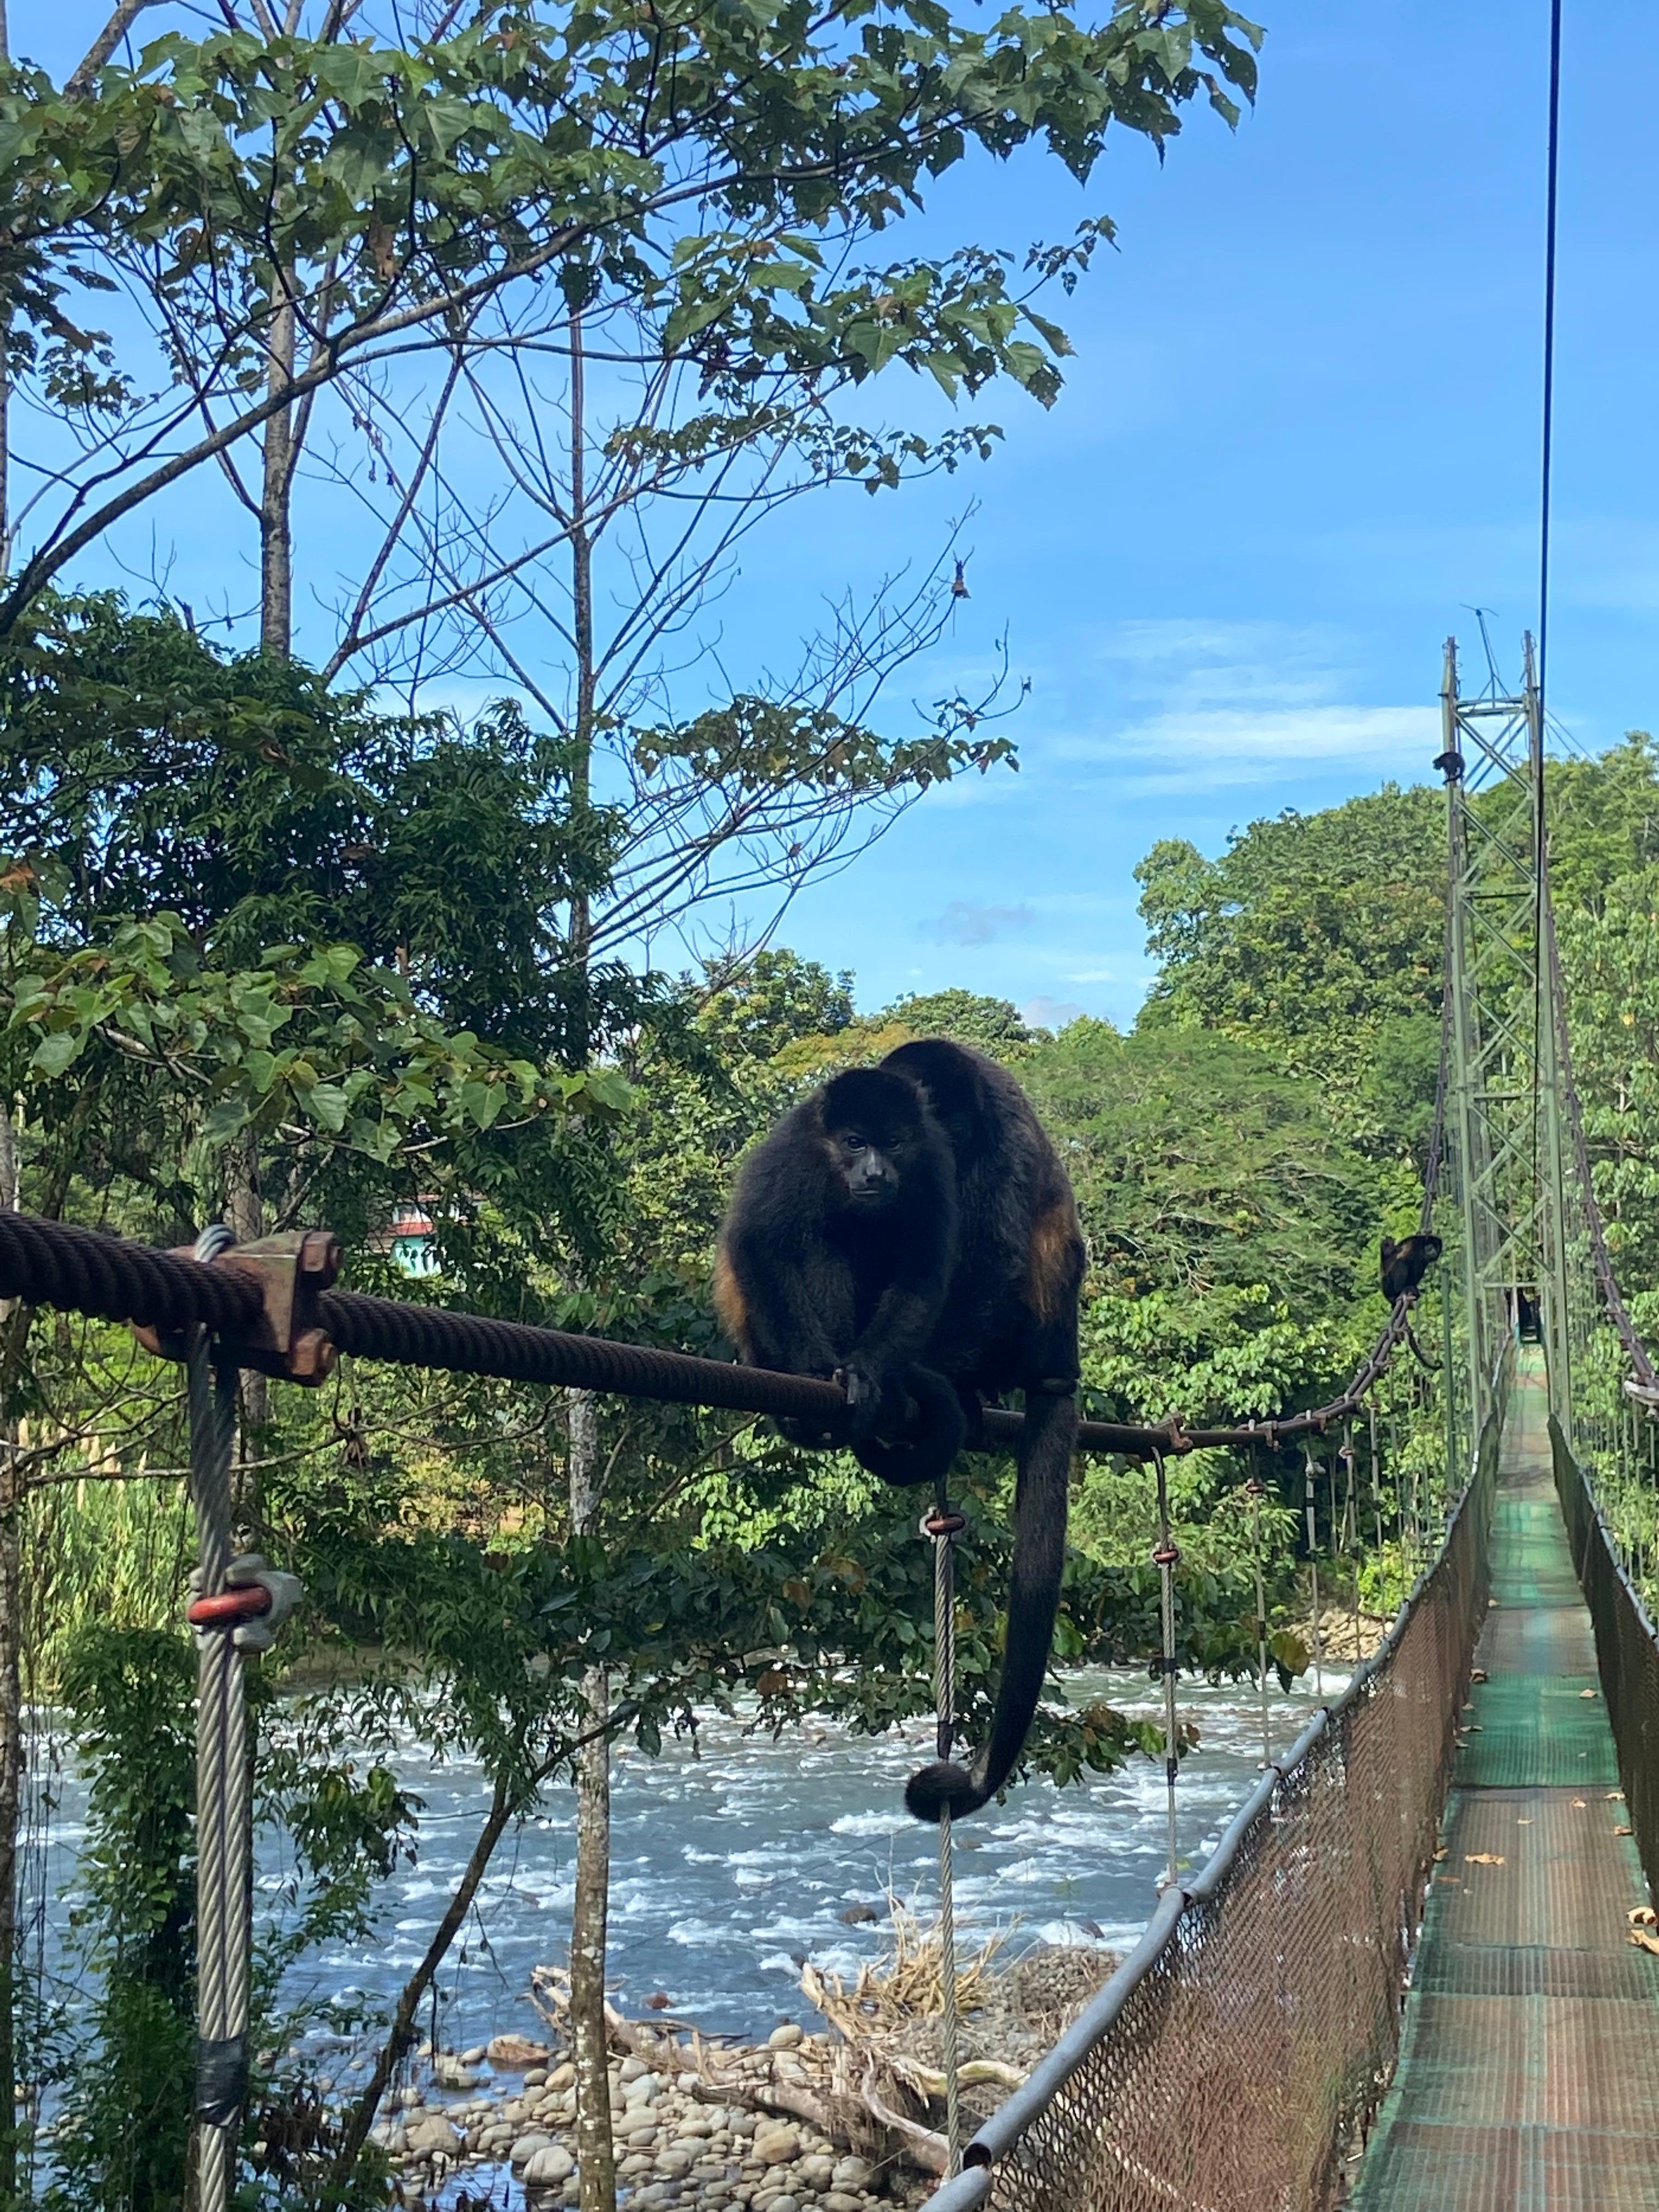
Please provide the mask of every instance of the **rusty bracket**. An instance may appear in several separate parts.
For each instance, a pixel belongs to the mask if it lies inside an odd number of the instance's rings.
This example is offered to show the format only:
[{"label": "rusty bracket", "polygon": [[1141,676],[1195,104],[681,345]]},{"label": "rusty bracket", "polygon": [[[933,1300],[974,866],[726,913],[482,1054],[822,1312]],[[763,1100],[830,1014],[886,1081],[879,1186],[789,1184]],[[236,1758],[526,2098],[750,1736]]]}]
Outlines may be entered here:
[{"label": "rusty bracket", "polygon": [[[204,1265],[245,1277],[259,1290],[262,1310],[253,1327],[245,1336],[222,1339],[226,1355],[237,1364],[303,1385],[316,1386],[325,1381],[334,1367],[337,1351],[316,1319],[316,1298],[337,1279],[341,1257],[339,1241],[330,1230],[313,1230],[274,1236],[237,1245]],[[136,1340],[156,1356],[177,1359],[184,1355],[181,1340],[149,1325],[133,1325]],[[180,1256],[193,1257],[191,1248],[184,1247]]]}]

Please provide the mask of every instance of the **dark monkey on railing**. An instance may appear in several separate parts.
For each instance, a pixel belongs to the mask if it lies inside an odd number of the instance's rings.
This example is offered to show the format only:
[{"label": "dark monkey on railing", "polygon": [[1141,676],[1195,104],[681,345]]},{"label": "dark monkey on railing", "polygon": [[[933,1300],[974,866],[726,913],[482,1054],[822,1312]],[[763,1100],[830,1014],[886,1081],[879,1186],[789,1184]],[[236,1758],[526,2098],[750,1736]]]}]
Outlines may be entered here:
[{"label": "dark monkey on railing", "polygon": [[[1018,1082],[984,1054],[937,1038],[903,1045],[878,1065],[836,1076],[783,1118],[744,1164],[720,1235],[714,1291],[721,1319],[749,1364],[841,1380],[849,1404],[835,1434],[801,1423],[783,1425],[798,1443],[851,1445],[867,1469],[899,1486],[935,1480],[973,1435],[981,1402],[1014,1389],[1025,1392],[1005,1653],[989,1740],[972,1771],[940,1761],[912,1776],[905,1796],[911,1813],[925,1820],[974,1811],[993,1798],[1017,1763],[1042,1690],[1063,1569],[1069,1473],[1077,1427],[1078,1300],[1085,1256],[1067,1174]],[[910,1401],[919,1411],[921,1435],[903,1436]]]},{"label": "dark monkey on railing", "polygon": [[1382,1292],[1391,1305],[1407,1291],[1419,1289],[1429,1266],[1442,1257],[1443,1242],[1437,1235],[1415,1232],[1397,1243],[1386,1236],[1381,1240],[1379,1275]]}]

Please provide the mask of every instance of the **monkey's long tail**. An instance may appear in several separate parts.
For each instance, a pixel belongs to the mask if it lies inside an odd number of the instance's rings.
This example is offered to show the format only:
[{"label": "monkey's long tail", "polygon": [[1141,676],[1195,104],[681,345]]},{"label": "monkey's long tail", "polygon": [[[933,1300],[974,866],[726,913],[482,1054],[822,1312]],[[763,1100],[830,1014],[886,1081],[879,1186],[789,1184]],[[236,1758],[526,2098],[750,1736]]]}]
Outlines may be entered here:
[{"label": "monkey's long tail", "polygon": [[1026,1427],[1014,1510],[1014,1546],[1003,1663],[988,1742],[971,1771],[950,1762],[935,1762],[915,1773],[906,1786],[906,1808],[918,1819],[938,1823],[947,1808],[954,1819],[984,1807],[1006,1782],[1023,1749],[1046,1677],[1064,1563],[1069,1481],[1078,1420],[1075,1395],[1029,1392],[1026,1401]]}]

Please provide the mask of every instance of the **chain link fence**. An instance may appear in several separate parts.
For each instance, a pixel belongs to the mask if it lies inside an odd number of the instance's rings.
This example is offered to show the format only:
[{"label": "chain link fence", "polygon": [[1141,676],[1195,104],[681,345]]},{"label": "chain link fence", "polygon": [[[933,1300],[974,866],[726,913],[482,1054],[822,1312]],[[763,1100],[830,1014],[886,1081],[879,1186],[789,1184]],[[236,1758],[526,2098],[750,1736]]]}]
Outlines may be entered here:
[{"label": "chain link fence", "polygon": [[1632,1827],[1650,1887],[1659,1895],[1659,1765],[1650,1748],[1659,1737],[1659,1638],[1609,1529],[1585,1471],[1579,1464],[1554,1418],[1549,1425],[1554,1474],[1575,1566],[1592,1620],[1602,1690],[1617,1747],[1620,1773]]},{"label": "chain link fence", "polygon": [[1139,1944],[1082,2017],[968,2146],[965,2169],[930,2199],[929,2212],[1310,2212],[1332,2203],[1340,2154],[1373,2113],[1393,2069],[1410,1954],[1451,1774],[1456,1726],[1487,1597],[1487,1539],[1508,1368],[1505,1361],[1471,1473],[1440,1551],[1377,1651],[1256,1788],[1202,1873],[1187,1887],[1168,1890]]}]

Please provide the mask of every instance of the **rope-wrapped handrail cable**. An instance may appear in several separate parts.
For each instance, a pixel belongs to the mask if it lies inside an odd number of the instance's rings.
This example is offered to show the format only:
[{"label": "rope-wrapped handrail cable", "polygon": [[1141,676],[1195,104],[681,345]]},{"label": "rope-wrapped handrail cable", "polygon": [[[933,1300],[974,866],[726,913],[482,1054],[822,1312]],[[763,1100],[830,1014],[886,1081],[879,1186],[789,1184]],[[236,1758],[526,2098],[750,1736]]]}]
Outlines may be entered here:
[{"label": "rope-wrapped handrail cable", "polygon": [[[839,1384],[659,1348],[330,1288],[314,1295],[314,1318],[338,1352],[394,1364],[507,1381],[575,1388],[755,1414],[832,1420],[846,1408]],[[59,1221],[0,1212],[0,1297],[173,1334],[195,1322],[234,1343],[253,1329],[264,1310],[259,1285],[236,1267],[234,1251],[215,1263]],[[1139,1456],[1209,1448],[1235,1449],[1322,1431],[1360,1405],[1407,1334],[1412,1300],[1409,1293],[1395,1306],[1385,1328],[1340,1395],[1326,1405],[1280,1416],[1192,1429],[1176,1418],[1157,1425],[1087,1419],[1079,1425],[1079,1449]],[[994,1407],[982,1413],[977,1443],[993,1449],[1013,1445],[1023,1432],[1024,1415]]]}]

